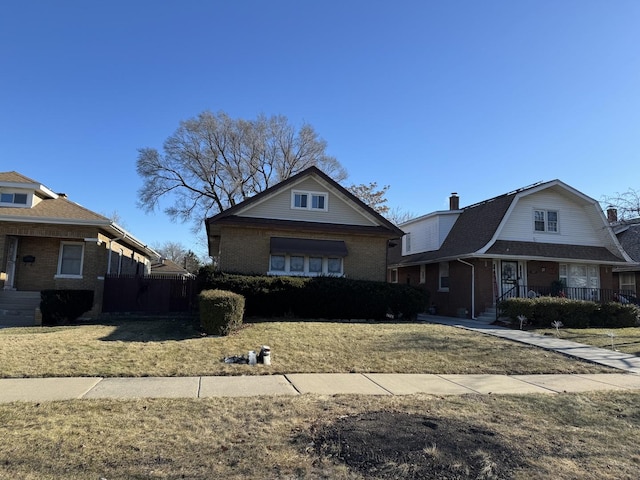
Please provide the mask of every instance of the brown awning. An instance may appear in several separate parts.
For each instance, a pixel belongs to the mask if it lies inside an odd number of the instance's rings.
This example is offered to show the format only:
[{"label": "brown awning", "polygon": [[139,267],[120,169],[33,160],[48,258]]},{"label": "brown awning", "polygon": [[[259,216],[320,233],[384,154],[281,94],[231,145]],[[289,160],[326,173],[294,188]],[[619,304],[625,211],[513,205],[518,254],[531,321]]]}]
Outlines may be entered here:
[{"label": "brown awning", "polygon": [[347,249],[344,241],[330,240],[304,239],[277,237],[270,238],[270,254],[295,254],[325,256],[342,257],[347,256]]}]

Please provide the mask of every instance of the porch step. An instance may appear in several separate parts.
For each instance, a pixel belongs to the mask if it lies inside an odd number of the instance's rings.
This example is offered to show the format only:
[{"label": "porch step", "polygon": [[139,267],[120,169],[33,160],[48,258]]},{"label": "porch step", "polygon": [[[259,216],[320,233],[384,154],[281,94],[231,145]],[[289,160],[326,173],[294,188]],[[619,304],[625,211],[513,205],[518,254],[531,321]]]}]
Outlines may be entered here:
[{"label": "porch step", "polygon": [[0,327],[17,326],[31,326],[35,325],[35,312],[40,303],[40,292],[0,290]]}]

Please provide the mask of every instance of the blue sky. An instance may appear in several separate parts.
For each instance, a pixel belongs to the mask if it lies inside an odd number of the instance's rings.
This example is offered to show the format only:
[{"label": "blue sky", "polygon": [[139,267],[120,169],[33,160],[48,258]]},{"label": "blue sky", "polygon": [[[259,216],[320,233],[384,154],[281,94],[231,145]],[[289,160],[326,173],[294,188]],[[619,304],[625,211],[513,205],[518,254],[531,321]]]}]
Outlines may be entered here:
[{"label": "blue sky", "polygon": [[346,0],[125,1],[3,0],[0,6],[0,171],[17,170],[92,210],[108,215],[116,211],[129,231],[149,244],[177,241],[201,254],[207,252],[191,233],[190,224],[174,224],[160,211],[148,215],[136,206],[137,191],[143,183],[134,170],[138,147],[160,148],[181,122],[205,110],[223,111],[233,117],[251,119],[261,115],[285,115],[294,126],[308,121],[328,144],[327,153],[336,157],[349,172],[347,183],[389,185],[388,205],[418,215],[446,208],[450,192],[459,192],[461,207],[540,181],[559,179],[596,199],[640,187],[640,3],[636,0],[486,0],[408,1]]}]

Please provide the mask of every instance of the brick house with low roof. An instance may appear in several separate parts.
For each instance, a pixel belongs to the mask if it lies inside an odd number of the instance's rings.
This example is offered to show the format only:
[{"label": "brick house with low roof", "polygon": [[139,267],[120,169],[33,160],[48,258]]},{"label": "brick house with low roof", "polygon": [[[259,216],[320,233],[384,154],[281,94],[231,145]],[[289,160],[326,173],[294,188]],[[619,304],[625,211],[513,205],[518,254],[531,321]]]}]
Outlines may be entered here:
[{"label": "brick house with low roof", "polygon": [[0,311],[6,314],[0,318],[0,323],[7,319],[7,313],[12,310],[1,306],[14,303],[20,294],[39,300],[39,292],[46,289],[92,290],[94,294],[94,305],[88,315],[95,316],[101,312],[104,277],[106,273],[145,274],[150,272],[151,262],[160,257],[155,251],[109,219],[71,201],[63,194],[56,193],[42,184],[16,172],[0,172],[0,273]]},{"label": "brick house with low roof", "polygon": [[607,295],[611,296],[618,287],[614,282],[613,269],[633,265],[633,261],[623,248],[610,227],[598,202],[558,180],[527,187],[462,208],[457,193],[450,196],[450,210],[434,212],[400,224],[405,233],[401,244],[389,251],[389,281],[419,285],[429,290],[436,310],[443,315],[476,317],[484,312],[493,312],[497,300],[506,296],[548,295],[554,284],[569,296],[586,299],[603,299]]},{"label": "brick house with low roof", "polygon": [[343,276],[355,279],[382,281],[386,280],[387,246],[392,239],[399,239],[403,232],[316,167],[311,167],[206,220],[209,251],[219,269],[225,272],[252,274],[313,276],[325,275]]}]

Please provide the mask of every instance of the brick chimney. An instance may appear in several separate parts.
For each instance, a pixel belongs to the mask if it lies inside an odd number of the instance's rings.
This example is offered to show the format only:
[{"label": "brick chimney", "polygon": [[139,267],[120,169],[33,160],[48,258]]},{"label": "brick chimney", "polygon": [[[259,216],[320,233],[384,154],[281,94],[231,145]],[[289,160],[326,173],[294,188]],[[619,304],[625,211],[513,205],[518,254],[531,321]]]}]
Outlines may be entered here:
[{"label": "brick chimney", "polygon": [[450,198],[449,197],[450,203],[450,210],[458,210],[459,208],[459,198],[456,192],[452,192]]},{"label": "brick chimney", "polygon": [[609,223],[614,223],[618,221],[617,210],[617,209],[610,205],[607,209],[607,218]]}]

